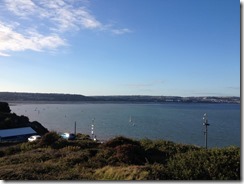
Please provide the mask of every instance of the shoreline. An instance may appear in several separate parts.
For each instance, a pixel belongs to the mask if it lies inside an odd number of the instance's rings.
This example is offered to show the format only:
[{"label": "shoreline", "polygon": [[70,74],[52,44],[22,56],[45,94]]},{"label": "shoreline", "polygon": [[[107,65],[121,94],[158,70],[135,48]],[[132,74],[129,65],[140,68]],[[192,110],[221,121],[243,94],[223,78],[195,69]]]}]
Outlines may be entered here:
[{"label": "shoreline", "polygon": [[175,102],[177,101],[169,102],[152,102],[134,101],[2,101],[9,103],[10,106],[14,106],[18,104],[235,104],[240,105],[240,103],[230,102]]}]

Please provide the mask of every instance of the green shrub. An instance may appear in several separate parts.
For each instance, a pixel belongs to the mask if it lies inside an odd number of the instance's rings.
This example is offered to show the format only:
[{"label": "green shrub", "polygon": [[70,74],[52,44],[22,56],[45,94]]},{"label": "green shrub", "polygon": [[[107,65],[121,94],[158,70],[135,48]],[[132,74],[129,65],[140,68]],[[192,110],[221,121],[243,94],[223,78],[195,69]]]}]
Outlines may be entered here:
[{"label": "green shrub", "polygon": [[228,148],[216,149],[212,149],[208,151],[208,157],[209,163],[208,161],[209,174],[212,179],[223,180],[240,180],[240,149],[236,147],[226,147]]},{"label": "green shrub", "polygon": [[118,137],[103,144],[96,143],[87,137],[82,135],[76,140],[67,140],[60,138],[54,131],[45,135],[40,141],[17,144],[1,144],[0,155],[0,179],[25,180],[29,179],[42,180],[64,180],[68,179],[107,180],[240,180],[240,148],[232,147],[217,149],[204,149],[189,145],[176,144],[172,142],[159,140],[155,141],[147,140],[136,141],[122,137]]},{"label": "green shrub", "polygon": [[57,140],[52,144],[52,148],[57,149],[61,149],[67,147],[69,144],[68,140],[62,138],[58,138],[58,140]]},{"label": "green shrub", "polygon": [[93,148],[97,147],[99,144],[99,143],[93,141],[88,139],[83,139],[85,140],[81,140],[69,141],[71,142],[75,145],[77,145],[81,147],[82,149]]},{"label": "green shrub", "polygon": [[120,136],[118,137],[117,137],[108,141],[103,145],[106,147],[112,147],[112,148],[125,144],[138,145],[139,147],[140,143],[137,141],[135,141],[131,139],[121,136]]},{"label": "green shrub", "polygon": [[60,161],[63,162],[66,166],[71,167],[72,167],[76,165],[80,165],[88,161],[89,157],[88,153],[86,152],[77,153],[79,152],[75,153],[72,153],[68,155],[63,159]]},{"label": "green shrub", "polygon": [[179,180],[214,180],[240,180],[240,152],[239,148],[224,148],[222,149],[214,149],[206,150],[190,151],[186,153],[176,155],[168,161],[168,170],[171,178]]},{"label": "green shrub", "polygon": [[91,140],[90,136],[88,135],[83,134],[79,133],[77,134],[76,135],[76,140]]},{"label": "green shrub", "polygon": [[152,164],[155,163],[166,163],[167,157],[166,153],[155,148],[150,148],[145,151],[145,156],[148,162]]},{"label": "green shrub", "polygon": [[116,153],[114,157],[120,162],[127,164],[132,164],[141,165],[145,163],[146,162],[145,157],[145,153],[143,149],[139,146],[138,145],[126,144],[122,144],[124,145],[117,146],[115,149]]},{"label": "green shrub", "polygon": [[149,169],[147,169],[149,173],[148,180],[166,180],[170,179],[168,173],[167,167],[163,166],[165,165],[159,164],[151,164],[153,165],[148,165],[147,168]]},{"label": "green shrub", "polygon": [[168,160],[178,153],[185,153],[189,151],[200,150],[201,148],[191,145],[176,144],[176,143],[169,141],[161,140],[157,140],[142,139],[140,142],[141,146],[145,149],[146,153],[146,157],[150,163],[155,163],[153,162],[160,163],[167,163]]},{"label": "green shrub", "polygon": [[38,147],[38,141],[34,142],[30,142],[22,143],[20,146],[21,151],[28,151],[34,149]]},{"label": "green shrub", "polygon": [[19,145],[15,145],[15,146],[8,147],[4,150],[5,154],[6,155],[10,155],[19,153],[21,150]]},{"label": "green shrub", "polygon": [[50,132],[46,133],[41,139],[40,142],[40,146],[55,146],[55,142],[59,140],[58,139],[61,137],[55,132]]},{"label": "green shrub", "polygon": [[63,148],[62,149],[62,150],[70,152],[75,152],[80,150],[82,149],[78,146],[67,146]]},{"label": "green shrub", "polygon": [[94,177],[98,180],[148,180],[149,176],[149,172],[148,172],[146,167],[142,166],[134,166],[120,167],[116,167],[106,166],[106,167],[99,169],[98,168],[94,174]]},{"label": "green shrub", "polygon": [[92,165],[92,168],[99,168],[103,167],[107,165],[115,165],[118,160],[115,160],[114,162],[113,157],[115,153],[115,150],[111,148],[102,148],[100,149],[99,149],[96,155],[97,156],[95,156],[89,161]]}]

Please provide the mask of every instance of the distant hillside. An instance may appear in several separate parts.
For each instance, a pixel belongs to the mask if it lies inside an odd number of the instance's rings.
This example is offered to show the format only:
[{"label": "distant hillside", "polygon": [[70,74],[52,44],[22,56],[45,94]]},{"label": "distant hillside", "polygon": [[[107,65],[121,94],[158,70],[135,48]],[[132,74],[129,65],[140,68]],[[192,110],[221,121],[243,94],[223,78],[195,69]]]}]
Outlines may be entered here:
[{"label": "distant hillside", "polygon": [[94,99],[90,97],[82,96],[84,95],[68,94],[64,94],[46,93],[25,93],[7,92],[0,92],[0,101],[7,101],[5,102],[14,101],[93,101]]},{"label": "distant hillside", "polygon": [[239,104],[240,102],[240,97],[209,97],[211,96],[205,97],[191,97],[169,96],[152,96],[134,95],[128,96],[130,95],[112,96],[87,96],[75,94],[67,94],[45,93],[26,93],[6,92],[0,92],[0,101],[12,102],[13,101],[59,101],[63,102],[67,101],[78,102],[90,101],[91,102],[112,102],[135,103],[167,103],[171,102],[178,103],[235,103]]},{"label": "distant hillside", "polygon": [[92,97],[98,101],[115,102],[129,102],[148,103],[146,102],[153,103],[168,103],[172,102],[177,103],[235,103],[239,104],[240,102],[240,97],[195,97],[190,97],[170,96],[147,96],[139,95],[136,95],[132,96],[94,96]]}]

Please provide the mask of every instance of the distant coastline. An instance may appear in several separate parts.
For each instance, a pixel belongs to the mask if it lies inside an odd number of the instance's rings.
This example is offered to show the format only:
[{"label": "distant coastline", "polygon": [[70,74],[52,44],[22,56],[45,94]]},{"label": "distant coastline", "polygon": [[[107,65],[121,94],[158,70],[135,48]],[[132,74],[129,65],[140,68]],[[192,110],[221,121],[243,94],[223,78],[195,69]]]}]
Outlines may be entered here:
[{"label": "distant coastline", "polygon": [[10,92],[0,92],[0,101],[10,102],[13,106],[14,103],[84,103],[123,103],[231,103],[240,104],[240,97],[220,97],[214,96],[192,97],[168,96],[152,96],[134,95],[128,96],[130,95],[112,96],[87,96],[75,94],[69,94],[47,93],[32,93]]}]

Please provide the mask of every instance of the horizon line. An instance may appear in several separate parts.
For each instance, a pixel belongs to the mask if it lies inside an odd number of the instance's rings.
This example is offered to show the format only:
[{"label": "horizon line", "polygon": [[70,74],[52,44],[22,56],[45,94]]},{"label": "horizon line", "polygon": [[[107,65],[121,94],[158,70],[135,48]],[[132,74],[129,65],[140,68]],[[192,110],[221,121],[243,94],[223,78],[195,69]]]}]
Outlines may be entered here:
[{"label": "horizon line", "polygon": [[136,94],[124,95],[86,95],[74,93],[68,93],[52,92],[18,92],[4,91],[0,91],[0,93],[18,93],[35,94],[52,94],[56,95],[54,94],[71,95],[78,95],[88,97],[100,97],[98,96],[103,97],[110,96],[114,97],[119,96],[139,96],[156,97],[179,97],[183,98],[198,97],[236,97],[240,98],[240,96],[228,95],[230,96],[226,95],[210,95],[194,96],[187,96],[171,95],[141,95],[138,94],[134,95]]}]

